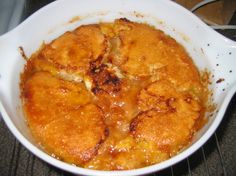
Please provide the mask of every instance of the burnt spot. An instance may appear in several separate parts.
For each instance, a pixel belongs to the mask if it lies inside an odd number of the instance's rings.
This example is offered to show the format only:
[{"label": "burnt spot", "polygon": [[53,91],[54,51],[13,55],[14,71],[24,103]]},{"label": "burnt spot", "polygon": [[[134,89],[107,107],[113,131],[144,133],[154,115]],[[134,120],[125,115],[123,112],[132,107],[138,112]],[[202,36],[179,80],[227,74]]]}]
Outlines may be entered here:
[{"label": "burnt spot", "polygon": [[91,61],[89,64],[89,72],[93,74],[97,73],[99,70],[100,69],[103,67],[107,66],[103,64],[101,64],[102,58],[103,57],[99,56],[98,59],[94,60],[96,61]]},{"label": "burnt spot", "polygon": [[136,117],[131,121],[130,126],[130,132],[133,133],[135,132],[137,124],[139,123],[139,119]]},{"label": "burnt spot", "polygon": [[221,78],[216,81],[217,84],[222,82],[226,79],[223,78]]},{"label": "burnt spot", "polygon": [[98,87],[94,87],[90,90],[95,94],[98,94],[99,93],[104,91]]},{"label": "burnt spot", "polygon": [[[139,112],[131,121],[130,124],[129,129],[131,133],[131,134],[135,134],[136,129],[138,124],[140,123],[141,119],[139,117],[145,114],[148,115],[146,116],[151,118],[148,113],[148,111],[143,111]],[[155,111],[154,109],[149,110],[152,111],[154,110]]]},{"label": "burnt spot", "polygon": [[109,76],[108,79],[107,79],[103,82],[106,84],[115,84],[113,85],[119,84],[119,80],[120,81],[118,77],[114,76]]},{"label": "burnt spot", "polygon": [[126,18],[120,18],[119,21],[126,22],[130,23],[131,21]]},{"label": "burnt spot", "polygon": [[22,46],[20,46],[19,49],[19,51],[23,59],[26,61],[28,60],[28,57],[26,55],[24,50]]},{"label": "burnt spot", "polygon": [[106,127],[104,133],[106,138],[107,137],[108,137],[110,133],[109,130],[108,126],[107,129]]},{"label": "burnt spot", "polygon": [[120,91],[121,89],[121,80],[115,75],[114,71],[105,64],[101,64],[97,61],[94,61],[90,63],[90,66],[88,74],[92,80],[92,89],[91,89],[94,94],[97,94],[103,91],[109,93],[116,93]]}]

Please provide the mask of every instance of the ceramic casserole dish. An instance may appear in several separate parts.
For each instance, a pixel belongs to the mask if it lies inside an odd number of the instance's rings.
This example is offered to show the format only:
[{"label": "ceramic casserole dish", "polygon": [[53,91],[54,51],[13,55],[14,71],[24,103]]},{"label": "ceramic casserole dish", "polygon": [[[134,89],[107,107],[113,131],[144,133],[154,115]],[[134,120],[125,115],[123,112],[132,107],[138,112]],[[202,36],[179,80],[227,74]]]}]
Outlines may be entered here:
[{"label": "ceramic casserole dish", "polygon": [[[98,1],[90,0],[58,0],[44,7],[35,13],[13,30],[0,37],[0,110],[3,118],[8,127],[18,140],[29,150],[35,155],[51,165],[72,173],[80,175],[98,175],[102,176],[119,175],[142,175],[158,171],[168,167],[184,159],[193,153],[205,143],[215,131],[221,121],[229,103],[236,90],[236,42],[229,40],[216,32],[205,24],[189,11],[169,0],[102,0]],[[190,145],[175,156],[161,163],[138,169],[123,171],[101,171],[85,169],[71,165],[56,159],[44,152],[37,144],[32,137],[23,116],[21,105],[19,84],[20,80],[20,75],[26,62],[19,51],[20,46],[24,48],[25,53],[28,57],[39,48],[43,42],[49,42],[65,32],[65,31],[72,30],[83,24],[87,24],[103,22],[110,22],[115,19],[124,17],[132,21],[147,23],[157,28],[162,30],[183,45],[200,71],[208,70],[211,76],[209,88],[213,93],[209,100],[215,105],[215,109],[211,114],[206,114],[208,119],[204,127],[200,129],[194,137]]]}]

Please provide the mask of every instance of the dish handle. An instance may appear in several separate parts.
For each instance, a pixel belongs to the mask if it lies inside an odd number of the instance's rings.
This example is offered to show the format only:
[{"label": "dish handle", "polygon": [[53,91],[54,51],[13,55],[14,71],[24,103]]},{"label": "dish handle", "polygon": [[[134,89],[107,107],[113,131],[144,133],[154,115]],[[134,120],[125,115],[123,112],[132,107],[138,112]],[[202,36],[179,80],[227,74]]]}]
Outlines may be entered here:
[{"label": "dish handle", "polygon": [[[214,64],[214,76],[216,80],[215,80],[218,85],[216,86],[223,90],[229,90],[234,87],[236,86],[236,42],[223,37],[224,40],[220,42],[216,42],[216,46],[214,47],[212,51],[215,52],[216,55],[216,59],[212,59],[212,64]],[[217,83],[221,83],[222,81],[222,85]]]},{"label": "dish handle", "polygon": [[5,35],[0,36],[0,74],[2,70],[6,67],[8,66],[6,65],[9,59],[7,59],[7,54],[10,48],[9,44],[8,44],[10,39],[9,38],[7,34],[3,34]]},{"label": "dish handle", "polygon": [[16,71],[16,67],[17,68],[23,63],[23,59],[19,62],[20,53],[18,49],[18,46],[17,41],[13,35],[9,33],[6,34],[1,36],[0,37],[0,91],[2,92],[4,88],[5,90],[10,83],[11,79],[13,79],[12,74],[13,76]]},{"label": "dish handle", "polygon": [[[231,78],[229,84],[233,87],[235,87],[236,85],[236,42],[233,41],[231,46],[230,46],[228,54],[231,56],[227,59],[229,59],[229,64],[232,69],[230,70],[229,71],[230,75],[231,73],[230,78]],[[236,90],[235,91],[236,93]]]},{"label": "dish handle", "polygon": [[231,99],[236,93],[236,42],[231,40],[227,40],[227,42],[230,42],[226,45],[226,49],[225,46],[225,45],[220,48],[218,48],[218,51],[222,50],[224,47],[223,54],[224,52],[227,57],[225,57],[222,61],[222,65],[224,65],[225,69],[221,70],[223,71],[221,74],[225,75],[227,79],[226,82],[228,88],[226,93],[225,100],[229,103]]},{"label": "dish handle", "polygon": [[5,68],[7,64],[6,53],[7,53],[6,48],[6,41],[8,40],[6,36],[6,34],[1,36],[0,37],[0,81],[2,77],[2,76],[5,71]]}]

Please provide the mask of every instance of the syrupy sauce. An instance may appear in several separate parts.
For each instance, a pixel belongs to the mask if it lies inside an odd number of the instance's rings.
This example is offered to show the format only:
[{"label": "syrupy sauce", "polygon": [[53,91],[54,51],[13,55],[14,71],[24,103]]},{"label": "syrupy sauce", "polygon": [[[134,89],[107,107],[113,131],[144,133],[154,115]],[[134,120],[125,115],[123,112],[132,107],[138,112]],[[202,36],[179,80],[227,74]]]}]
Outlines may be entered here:
[{"label": "syrupy sauce", "polygon": [[64,34],[57,39],[48,44],[44,44],[39,50],[30,57],[21,76],[21,86],[23,104],[28,124],[33,135],[40,144],[49,154],[69,163],[87,168],[101,170],[124,170],[145,167],[165,160],[173,156],[190,143],[193,136],[206,122],[205,113],[207,109],[208,91],[206,78],[201,79],[200,75],[187,53],[176,41],[162,32],[144,24],[134,23],[124,19],[120,19],[112,23],[86,25]]}]

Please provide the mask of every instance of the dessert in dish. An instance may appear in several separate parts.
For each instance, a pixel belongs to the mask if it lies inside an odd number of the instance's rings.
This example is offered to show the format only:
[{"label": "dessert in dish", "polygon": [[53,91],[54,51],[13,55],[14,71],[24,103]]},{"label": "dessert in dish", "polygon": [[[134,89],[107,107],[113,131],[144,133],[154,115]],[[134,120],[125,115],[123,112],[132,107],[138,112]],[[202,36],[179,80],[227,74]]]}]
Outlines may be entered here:
[{"label": "dessert in dish", "polygon": [[208,92],[206,84],[202,82],[199,72],[188,54],[181,45],[165,33],[146,24],[132,22],[126,19],[118,19],[111,23],[104,23],[85,25],[80,26],[74,30],[65,33],[50,43],[44,45],[29,58],[21,78],[22,101],[27,122],[33,135],[43,149],[60,160],[86,168],[101,170],[123,170],[139,168],[161,162],[173,156],[190,143],[194,134],[199,128],[205,112]]}]

